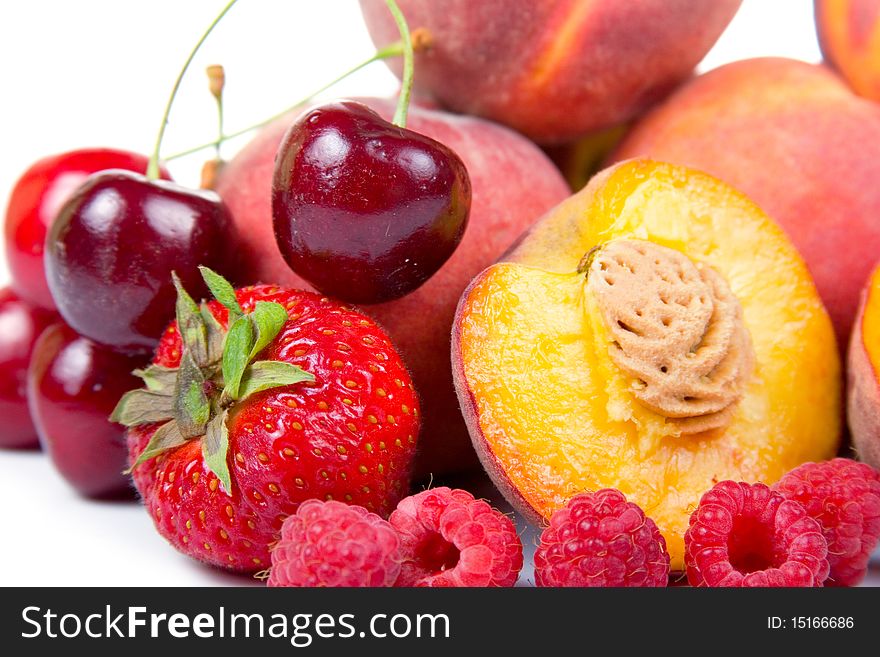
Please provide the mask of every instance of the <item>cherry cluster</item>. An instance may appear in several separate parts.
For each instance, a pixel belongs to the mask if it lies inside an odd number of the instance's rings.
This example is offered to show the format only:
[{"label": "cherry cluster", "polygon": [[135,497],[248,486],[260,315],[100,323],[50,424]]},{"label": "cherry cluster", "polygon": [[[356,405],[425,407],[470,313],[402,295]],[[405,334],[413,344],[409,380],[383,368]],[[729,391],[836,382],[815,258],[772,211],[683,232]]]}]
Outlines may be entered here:
[{"label": "cherry cluster", "polygon": [[[130,494],[122,427],[107,419],[123,394],[141,385],[131,371],[146,365],[175,311],[176,292],[173,276],[198,299],[208,294],[198,267],[209,267],[237,286],[257,283],[250,261],[243,253],[233,219],[218,193],[175,183],[160,162],[159,152],[171,104],[191,55],[174,87],[152,157],[109,148],[84,149],[48,157],[33,164],[15,185],[5,217],[6,249],[12,275],[11,287],[0,292],[0,404],[5,420],[0,447],[27,448],[41,443],[65,478],[84,495],[102,497]],[[377,303],[407,295],[426,281],[445,263],[462,240],[472,200],[470,182],[463,161],[447,146],[405,128],[410,81],[405,87],[393,124],[363,105],[348,100],[313,108],[292,124],[279,150],[271,193],[277,246],[292,269],[321,292],[351,303]],[[411,69],[412,45],[401,49]],[[211,91],[221,101],[222,82]],[[222,13],[194,49],[194,54]]]}]

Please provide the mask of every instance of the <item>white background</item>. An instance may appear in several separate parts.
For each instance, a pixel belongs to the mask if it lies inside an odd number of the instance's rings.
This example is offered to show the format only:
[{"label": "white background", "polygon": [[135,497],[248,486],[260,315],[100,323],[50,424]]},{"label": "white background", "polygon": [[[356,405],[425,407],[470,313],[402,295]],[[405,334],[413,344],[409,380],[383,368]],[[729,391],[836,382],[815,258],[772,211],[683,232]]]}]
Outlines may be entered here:
[{"label": "white background", "polygon": [[[226,0],[152,0],[141,2],[113,0],[23,0],[0,3],[0,208],[5,208],[9,192],[19,174],[39,157],[80,147],[113,146],[149,154],[172,82],[191,47]],[[199,565],[173,551],[154,531],[150,520],[137,503],[90,503],[77,497],[38,453],[0,452],[0,585],[205,585],[249,582]],[[226,118],[229,131],[247,126],[290,105],[374,52],[355,0],[240,0],[206,43],[186,79],[173,111],[163,152],[170,153],[211,140],[215,134],[214,102],[207,91],[203,70],[208,64],[222,63],[227,71]],[[737,16],[701,65],[700,71],[746,57],[772,55],[819,61],[810,0],[746,0]],[[334,88],[332,95],[389,95],[397,88],[396,79],[379,63]],[[199,156],[172,164],[171,172],[180,183],[198,185]],[[8,281],[4,255],[0,252],[0,283]],[[223,150],[227,158],[242,144],[241,139]],[[523,542],[530,545],[534,536],[526,534]]]}]

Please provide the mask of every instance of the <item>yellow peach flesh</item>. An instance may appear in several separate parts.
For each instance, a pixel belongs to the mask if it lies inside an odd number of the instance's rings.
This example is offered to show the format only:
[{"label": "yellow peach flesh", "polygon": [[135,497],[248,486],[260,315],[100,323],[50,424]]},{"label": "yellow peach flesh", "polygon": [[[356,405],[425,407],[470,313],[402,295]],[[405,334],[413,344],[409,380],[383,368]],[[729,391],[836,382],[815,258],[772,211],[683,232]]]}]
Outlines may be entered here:
[{"label": "yellow peach flesh", "polygon": [[[862,321],[862,328],[863,342],[876,376],[880,365],[880,312],[865,312]],[[868,284],[866,308],[873,308],[880,307],[880,268],[876,268],[872,274]],[[875,378],[880,379],[880,375]]]}]

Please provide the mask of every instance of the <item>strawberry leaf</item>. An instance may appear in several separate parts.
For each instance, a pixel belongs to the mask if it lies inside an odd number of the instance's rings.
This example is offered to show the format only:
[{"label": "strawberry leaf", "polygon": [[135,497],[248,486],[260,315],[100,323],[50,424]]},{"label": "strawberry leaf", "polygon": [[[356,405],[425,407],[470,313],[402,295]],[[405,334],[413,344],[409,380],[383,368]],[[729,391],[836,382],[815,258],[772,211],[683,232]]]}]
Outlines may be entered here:
[{"label": "strawberry leaf", "polygon": [[190,352],[186,350],[182,356],[174,397],[174,416],[176,420],[181,434],[186,438],[191,438],[205,434],[206,425],[210,417],[210,403],[205,392],[205,378]]},{"label": "strawberry leaf", "polygon": [[262,350],[272,342],[289,319],[287,312],[283,306],[277,303],[271,302],[258,301],[251,315],[256,331],[256,339],[248,358],[248,362],[252,361]]},{"label": "strawberry leaf", "polygon": [[155,431],[147,445],[132,465],[125,473],[129,473],[142,463],[168,450],[185,444],[186,440],[179,430],[176,422],[170,421],[161,426]]},{"label": "strawberry leaf", "polygon": [[229,313],[229,323],[231,324],[238,318],[244,314],[242,309],[237,300],[234,288],[223,276],[204,266],[199,266],[199,269],[205,282],[215,299],[228,309]]},{"label": "strawberry leaf", "polygon": [[249,357],[255,343],[254,326],[249,316],[241,316],[231,326],[227,335],[224,348],[222,362],[222,371],[224,382],[224,396],[233,399],[238,399],[240,381],[249,361]]},{"label": "strawberry leaf", "polygon": [[177,291],[176,312],[176,318],[184,349],[192,353],[196,363],[200,365],[206,365],[208,357],[207,334],[207,328],[198,306],[182,285],[176,273],[172,272],[172,278]]},{"label": "strawberry leaf", "polygon": [[173,394],[174,387],[176,382],[178,369],[174,368],[169,368],[158,365],[151,365],[144,369],[140,369],[134,370],[133,374],[143,380],[146,386],[149,391],[169,396]]},{"label": "strawberry leaf", "polygon": [[120,400],[109,418],[111,422],[119,423],[127,427],[166,421],[174,418],[173,398],[169,395],[142,389],[136,389],[125,393]]},{"label": "strawberry leaf", "polygon": [[224,411],[208,423],[206,433],[202,443],[202,452],[205,463],[211,472],[215,474],[227,494],[231,494],[231,479],[228,467],[227,457],[229,442],[228,429],[226,423],[228,412]]},{"label": "strawberry leaf", "polygon": [[221,362],[226,334],[226,331],[210,311],[207,304],[201,304],[201,314],[205,323],[207,331],[207,358],[209,366]]},{"label": "strawberry leaf", "polygon": [[210,418],[210,406],[203,387],[193,380],[185,393],[183,402],[190,417],[192,417],[196,425],[200,426],[206,424]]},{"label": "strawberry leaf", "polygon": [[287,386],[306,381],[311,382],[315,380],[314,376],[295,365],[289,363],[277,361],[258,361],[247,368],[242,378],[239,394],[239,399],[244,399],[258,392],[278,387]]}]

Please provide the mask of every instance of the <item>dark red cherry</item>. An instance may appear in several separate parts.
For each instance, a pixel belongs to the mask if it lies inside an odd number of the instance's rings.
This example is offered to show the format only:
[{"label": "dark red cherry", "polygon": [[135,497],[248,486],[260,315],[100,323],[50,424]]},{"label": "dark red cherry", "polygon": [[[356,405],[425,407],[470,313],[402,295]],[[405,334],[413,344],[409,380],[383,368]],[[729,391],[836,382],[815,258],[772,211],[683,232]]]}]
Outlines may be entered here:
[{"label": "dark red cherry", "polygon": [[171,273],[176,271],[185,288],[197,298],[207,293],[197,266],[205,265],[232,279],[236,279],[231,255],[232,229],[227,210],[214,192],[186,188],[168,181],[152,181],[138,174],[118,170],[100,173],[91,177],[62,208],[48,235],[45,257],[47,281],[62,317],[78,333],[102,345],[130,353],[145,353],[152,349],[174,313],[176,295]]},{"label": "dark red cherry", "polygon": [[38,438],[29,413],[26,395],[26,373],[34,344],[44,328],[57,319],[56,314],[23,301],[10,288],[2,288],[0,292],[0,448],[26,448],[38,446]]},{"label": "dark red cherry", "polygon": [[451,149],[423,135],[393,125],[362,104],[350,101],[340,101],[305,112],[287,131],[276,158],[272,190],[274,231],[281,252],[291,269],[323,293],[356,303],[375,303],[394,299],[413,291],[433,275],[454,252],[462,238],[468,218],[471,199],[471,185],[464,163]]},{"label": "dark red cherry", "polygon": [[[143,173],[147,170],[148,157],[121,150],[102,148],[93,148],[66,152],[41,159],[30,166],[18,180],[12,190],[5,216],[5,244],[7,259],[12,276],[12,288],[24,299],[36,305],[54,310],[56,306],[47,286],[44,270],[43,255],[47,231],[62,206],[72,194],[91,174],[108,169],[123,169]],[[163,171],[163,177],[168,178],[167,173]]]},{"label": "dark red cherry", "polygon": [[145,359],[135,359],[106,349],[79,335],[64,323],[58,322],[45,330],[37,341],[28,371],[27,382],[28,403],[42,445],[58,472],[81,494],[91,497],[117,497],[131,492],[130,480],[123,472],[127,464],[127,454],[123,437],[124,427],[110,422],[108,418],[124,392],[143,386],[143,382],[130,372],[139,366],[146,365]]}]

